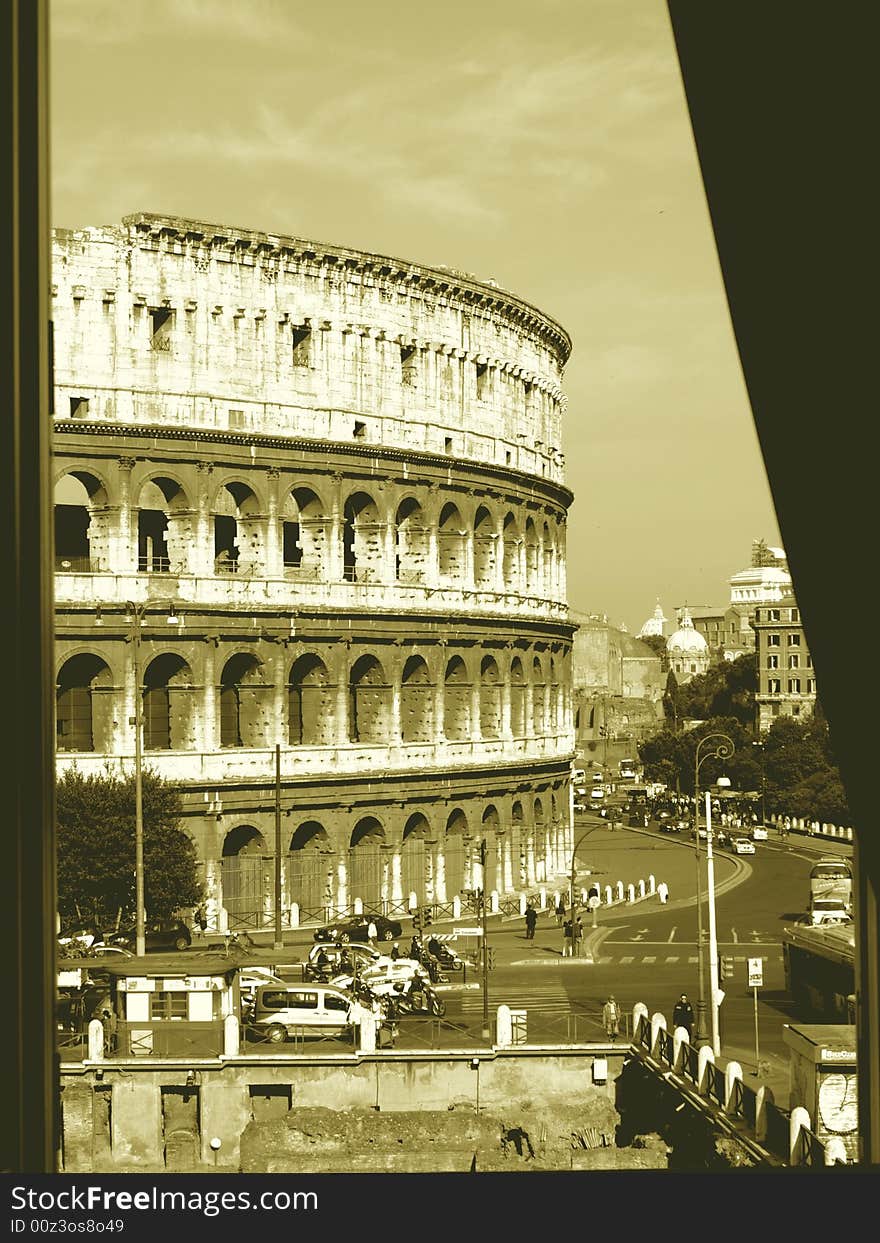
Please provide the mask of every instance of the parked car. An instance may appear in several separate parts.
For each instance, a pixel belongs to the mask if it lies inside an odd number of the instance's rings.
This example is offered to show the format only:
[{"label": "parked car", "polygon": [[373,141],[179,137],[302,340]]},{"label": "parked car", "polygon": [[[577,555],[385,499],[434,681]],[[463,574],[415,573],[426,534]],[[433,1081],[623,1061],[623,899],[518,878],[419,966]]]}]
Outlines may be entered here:
[{"label": "parked car", "polygon": [[355,999],[352,994],[337,987],[315,984],[281,987],[270,984],[256,989],[251,1022],[252,1031],[280,1044],[291,1036],[304,1037],[341,1036],[351,1033],[355,1018],[354,1010]]},{"label": "parked car", "polygon": [[[162,920],[148,921],[145,926],[145,947],[146,951],[184,950],[191,946],[192,934],[185,922],[179,919]],[[105,940],[108,945],[119,946],[132,950],[136,948],[136,929],[133,927],[112,935]]]},{"label": "parked car", "polygon": [[807,919],[807,922],[813,926],[818,926],[828,924],[845,924],[852,923],[852,913],[843,900],[839,899],[820,899],[813,899]]},{"label": "parked car", "polygon": [[753,826],[751,833],[751,837],[753,841],[764,841],[768,840],[768,832],[766,826],[760,825]]},{"label": "parked car", "polygon": [[741,837],[733,839],[732,846],[733,851],[738,855],[745,855],[750,854],[754,855],[756,851],[754,844],[749,838]]},{"label": "parked car", "polygon": [[340,943],[357,942],[367,942],[370,922],[375,924],[379,940],[392,941],[402,936],[402,925],[398,922],[379,915],[361,915],[339,920],[318,929],[314,934],[314,941],[328,941]]},{"label": "parked car", "polygon": [[577,801],[573,803],[573,811],[577,814],[581,814],[587,812],[587,805],[582,802]]},{"label": "parked car", "polygon": [[604,800],[606,793],[604,787],[598,786],[591,789],[590,794],[590,799],[593,801],[600,801]]}]

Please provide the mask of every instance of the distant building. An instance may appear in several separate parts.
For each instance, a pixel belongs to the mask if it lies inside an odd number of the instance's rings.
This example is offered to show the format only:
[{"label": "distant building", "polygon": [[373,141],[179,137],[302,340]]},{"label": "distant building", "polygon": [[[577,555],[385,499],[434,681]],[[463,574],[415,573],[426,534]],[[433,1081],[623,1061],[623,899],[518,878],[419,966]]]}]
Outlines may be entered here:
[{"label": "distant building", "polygon": [[710,655],[710,664],[718,664],[725,660],[731,661],[752,650],[754,636],[750,629],[748,640],[744,642],[740,617],[737,611],[730,605],[692,607],[688,609],[694,627],[705,640],[708,646]]},{"label": "distant building", "polygon": [[734,574],[730,580],[730,605],[739,617],[740,623],[739,641],[745,651],[754,649],[754,633],[751,624],[758,606],[778,604],[785,596],[792,594],[793,588],[784,549],[767,546],[763,540],[755,540],[752,546],[751,566]]},{"label": "distant building", "polygon": [[667,629],[668,621],[664,615],[662,607],[658,598],[655,609],[651,617],[645,621],[638,633],[637,638],[642,639],[648,637],[656,636],[667,637]]},{"label": "distant building", "polygon": [[756,696],[757,725],[760,732],[766,731],[779,716],[810,717],[814,713],[816,698],[816,680],[812,662],[795,597],[791,593],[776,603],[756,608],[753,624],[758,664],[758,688]]},{"label": "distant building", "polygon": [[686,607],[679,628],[667,640],[667,661],[669,669],[674,673],[679,684],[686,683],[694,677],[706,672],[710,664],[710,653],[707,641],[695,627],[689,611]]}]

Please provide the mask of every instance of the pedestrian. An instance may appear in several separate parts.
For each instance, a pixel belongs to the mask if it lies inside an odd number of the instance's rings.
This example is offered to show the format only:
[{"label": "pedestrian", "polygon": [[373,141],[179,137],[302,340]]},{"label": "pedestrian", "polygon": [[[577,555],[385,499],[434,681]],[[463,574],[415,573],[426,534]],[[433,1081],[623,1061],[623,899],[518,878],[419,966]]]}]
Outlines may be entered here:
[{"label": "pedestrian", "polygon": [[610,994],[603,1008],[603,1024],[606,1035],[613,1043],[619,1034],[619,1010],[614,996]]},{"label": "pedestrian", "polygon": [[562,956],[572,957],[572,937],[573,929],[572,920],[569,918],[564,921],[563,928],[563,947]]},{"label": "pedestrian", "polygon": [[414,934],[411,940],[409,955],[410,959],[418,962],[421,958],[422,949],[420,939]]},{"label": "pedestrian", "polygon": [[564,898],[561,894],[556,902],[555,912],[557,925],[560,925],[564,920],[566,912]]},{"label": "pedestrian", "polygon": [[400,951],[398,942],[394,942],[390,955],[391,961],[397,961],[400,957]]},{"label": "pedestrian", "polygon": [[579,914],[575,920],[573,926],[573,952],[574,956],[580,956],[583,937],[583,923]]},{"label": "pedestrian", "polygon": [[101,1010],[100,1018],[103,1029],[103,1043],[105,1053],[111,1054],[116,1051],[117,1031],[117,1024],[115,1015],[109,1002]]},{"label": "pedestrian", "polygon": [[195,927],[199,934],[204,935],[207,928],[207,918],[205,910],[203,906],[199,906],[196,910],[194,914],[193,920]]},{"label": "pedestrian", "polygon": [[533,906],[529,904],[526,909],[525,915],[526,931],[526,939],[534,939],[536,926],[538,917],[537,912]]},{"label": "pedestrian", "polygon": [[374,945],[378,937],[378,931],[375,922],[371,919],[368,924],[367,933],[367,937],[370,944]]},{"label": "pedestrian", "polygon": [[673,1029],[680,1027],[684,1028],[687,1032],[688,1043],[691,1043],[694,1020],[694,1010],[686,994],[682,993],[673,1010]]}]

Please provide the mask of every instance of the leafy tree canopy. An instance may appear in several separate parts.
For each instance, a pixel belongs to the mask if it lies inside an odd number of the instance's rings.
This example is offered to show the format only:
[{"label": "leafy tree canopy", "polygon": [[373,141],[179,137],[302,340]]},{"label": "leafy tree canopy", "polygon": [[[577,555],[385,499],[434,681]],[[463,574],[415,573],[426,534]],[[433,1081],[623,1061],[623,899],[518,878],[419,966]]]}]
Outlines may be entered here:
[{"label": "leafy tree canopy", "polygon": [[[100,926],[133,924],[135,917],[135,777],[122,777],[108,769],[104,774],[86,776],[74,768],[66,771],[56,785],[58,906],[63,921],[93,920]],[[203,899],[195,847],[180,827],[182,810],[178,793],[150,770],[142,772],[143,803],[145,907],[149,918],[165,918],[182,908],[196,905]]]},{"label": "leafy tree canopy", "polygon": [[757,688],[757,669],[755,653],[747,653],[733,661],[723,661],[679,687],[677,708],[679,719],[686,717],[704,721],[717,717],[733,717],[744,726],[751,726],[754,720],[754,701]]}]

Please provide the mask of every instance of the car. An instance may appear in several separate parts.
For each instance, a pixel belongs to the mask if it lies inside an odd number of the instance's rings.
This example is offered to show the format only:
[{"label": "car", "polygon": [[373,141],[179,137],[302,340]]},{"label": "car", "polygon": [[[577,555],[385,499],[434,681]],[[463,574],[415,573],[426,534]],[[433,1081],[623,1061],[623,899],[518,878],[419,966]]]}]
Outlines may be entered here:
[{"label": "car", "polygon": [[768,841],[768,832],[766,826],[760,825],[753,826],[751,833],[751,837],[753,841]]},{"label": "car", "polygon": [[[179,919],[160,920],[148,921],[145,926],[145,950],[150,951],[175,950],[181,951],[187,949],[192,943],[192,932],[185,922]],[[134,949],[136,945],[136,928],[129,928],[105,938],[105,943],[112,946],[121,946],[127,949]]]},{"label": "car", "polygon": [[593,801],[602,801],[605,797],[605,790],[601,787],[596,787],[590,790],[590,799]]},{"label": "car", "polygon": [[[321,941],[312,946],[303,967],[303,979],[308,980],[320,979],[329,972],[333,974],[343,952],[347,952],[350,960],[361,970],[381,962],[390,961],[377,950],[367,944],[331,943]],[[329,964],[327,970],[322,972],[318,965],[318,958],[323,953]]]},{"label": "car", "polygon": [[752,854],[756,853],[755,847],[752,841],[748,838],[743,837],[739,837],[732,840],[732,849],[737,855]]},{"label": "car", "polygon": [[318,929],[314,934],[314,941],[328,941],[343,944],[350,942],[368,942],[368,931],[370,923],[375,924],[378,939],[384,941],[392,941],[402,936],[402,925],[398,922],[379,915],[359,915],[335,921]]},{"label": "car", "polygon": [[581,802],[573,802],[573,811],[578,814],[581,814],[587,811],[587,805]]}]

